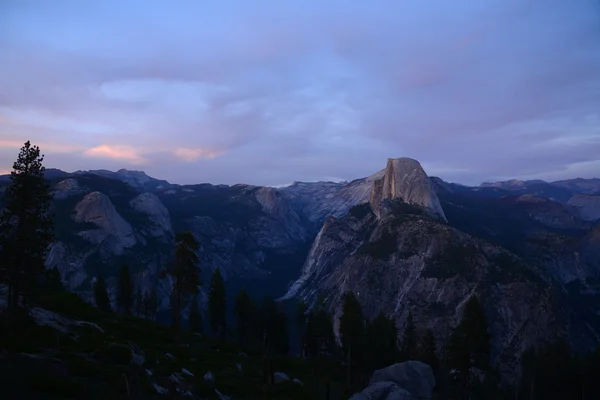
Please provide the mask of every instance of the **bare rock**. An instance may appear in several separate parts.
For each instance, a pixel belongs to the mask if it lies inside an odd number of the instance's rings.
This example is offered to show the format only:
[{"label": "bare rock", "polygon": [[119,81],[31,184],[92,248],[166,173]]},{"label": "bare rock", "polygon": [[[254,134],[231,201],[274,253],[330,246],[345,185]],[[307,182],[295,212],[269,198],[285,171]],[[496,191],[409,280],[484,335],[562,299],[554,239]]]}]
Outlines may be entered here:
[{"label": "bare rock", "polygon": [[149,216],[153,225],[149,230],[149,234],[155,237],[160,237],[166,234],[171,235],[173,234],[172,230],[171,219],[169,212],[156,195],[152,193],[142,193],[130,201],[131,207],[140,212]]},{"label": "bare rock", "polygon": [[98,229],[87,230],[79,233],[80,236],[93,243],[98,244],[105,242],[109,245],[110,250],[115,254],[121,254],[125,248],[132,247],[137,243],[132,226],[119,214],[108,196],[100,192],[92,192],[85,196],[75,207],[75,221],[82,222],[92,223],[98,227]]}]

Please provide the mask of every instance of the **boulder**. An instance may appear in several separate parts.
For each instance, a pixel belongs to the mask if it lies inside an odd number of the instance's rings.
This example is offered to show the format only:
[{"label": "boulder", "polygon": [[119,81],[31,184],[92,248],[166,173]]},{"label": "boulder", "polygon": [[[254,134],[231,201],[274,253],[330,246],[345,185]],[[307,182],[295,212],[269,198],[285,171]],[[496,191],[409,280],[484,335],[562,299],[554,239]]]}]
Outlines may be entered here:
[{"label": "boulder", "polygon": [[349,400],[413,400],[414,398],[410,393],[393,382],[377,382],[370,385],[361,392],[352,396]]},{"label": "boulder", "polygon": [[398,363],[375,371],[373,374],[369,383],[370,386],[381,382],[386,383],[393,382],[410,393],[416,399],[430,399],[435,385],[435,378],[432,370],[430,366],[418,361],[406,361],[408,362]]}]

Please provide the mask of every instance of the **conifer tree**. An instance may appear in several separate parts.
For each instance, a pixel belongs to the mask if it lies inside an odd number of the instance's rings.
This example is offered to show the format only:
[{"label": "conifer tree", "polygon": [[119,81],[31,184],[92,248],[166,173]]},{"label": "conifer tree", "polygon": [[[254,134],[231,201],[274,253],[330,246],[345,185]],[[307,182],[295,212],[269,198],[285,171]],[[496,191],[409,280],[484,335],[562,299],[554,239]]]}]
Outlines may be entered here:
[{"label": "conifer tree", "polygon": [[135,291],[134,297],[135,301],[135,315],[138,317],[146,317],[144,307],[144,298],[145,294],[142,293],[142,289],[140,285]]},{"label": "conifer tree", "polygon": [[395,323],[392,319],[387,317],[381,312],[367,325],[366,332],[366,341],[369,347],[368,356],[368,364],[370,371],[391,365],[396,361],[398,354],[398,332]]},{"label": "conifer tree", "polygon": [[197,333],[202,333],[203,329],[201,312],[198,304],[198,300],[195,296],[192,301],[190,306],[189,317],[189,327],[192,332]]},{"label": "conifer tree", "polygon": [[0,216],[0,258],[2,262],[0,266],[0,274],[2,278],[8,285],[8,307],[13,311],[20,306],[20,298],[26,299],[34,294],[36,290],[45,267],[45,258],[53,238],[53,224],[50,212],[51,200],[50,187],[44,176],[45,168],[43,164],[44,156],[40,154],[39,146],[32,146],[28,140],[21,149],[15,162],[11,173],[9,186],[5,190],[3,197],[4,208]]},{"label": "conifer tree", "polygon": [[157,311],[159,306],[159,302],[157,290],[156,286],[153,286],[149,293],[146,297],[146,310],[147,318],[154,320],[156,319]]},{"label": "conifer tree", "polygon": [[413,313],[409,311],[401,344],[401,357],[405,360],[415,360],[418,356],[418,346],[416,330],[412,314]]},{"label": "conifer tree", "polygon": [[296,312],[296,316],[295,321],[296,327],[299,337],[300,351],[300,355],[303,359],[305,356],[305,342],[307,317],[308,307],[306,303],[302,299],[297,303]]},{"label": "conifer tree", "polygon": [[200,283],[200,279],[199,258],[197,254],[200,245],[191,232],[187,231],[178,233],[175,237],[175,258],[170,268],[163,271],[163,276],[169,276],[174,280],[171,295],[171,306],[173,314],[173,329],[178,330],[180,326],[181,314],[186,298],[190,295],[197,294]]},{"label": "conifer tree", "polygon": [[438,370],[439,364],[434,333],[431,329],[427,329],[424,334],[419,347],[419,360],[431,366],[435,374]]},{"label": "conifer tree", "polygon": [[248,294],[245,290],[241,290],[236,297],[234,304],[234,313],[236,320],[237,335],[239,341],[242,346],[246,346],[249,341],[251,333],[251,325],[253,317],[254,306]]},{"label": "conifer tree", "polygon": [[365,319],[363,315],[362,308],[358,300],[352,291],[349,291],[344,294],[343,300],[342,313],[339,318],[339,331],[342,350],[346,358],[347,372],[347,385],[350,386],[353,381],[353,369],[364,363],[363,357],[365,342]]},{"label": "conifer tree", "polygon": [[48,291],[55,292],[66,290],[62,282],[60,271],[55,267],[52,268],[48,268],[44,271],[43,276],[43,288]]},{"label": "conifer tree", "polygon": [[454,328],[449,341],[447,352],[447,363],[449,370],[456,371],[454,378],[460,393],[466,393],[474,384],[478,384],[472,374],[474,368],[476,368],[484,374],[489,371],[490,363],[490,352],[491,348],[490,341],[491,337],[488,331],[488,324],[483,310],[476,296],[472,296],[468,301],[466,305],[460,322],[458,326]]},{"label": "conifer tree", "polygon": [[106,283],[102,275],[103,274],[99,274],[96,280],[94,287],[94,298],[97,308],[104,312],[112,312],[111,308],[110,301],[107,290]]},{"label": "conifer tree", "polygon": [[209,321],[213,335],[222,339],[225,337],[227,328],[226,317],[227,308],[226,303],[226,293],[223,279],[218,267],[212,275],[208,300],[208,305]]},{"label": "conifer tree", "polygon": [[134,291],[133,285],[129,271],[127,265],[122,265],[119,276],[117,287],[117,296],[116,300],[118,309],[120,313],[128,315],[131,313],[133,304],[133,289]]},{"label": "conifer tree", "polygon": [[277,354],[284,355],[288,355],[290,347],[289,325],[289,321],[288,317],[283,308],[280,304],[275,314],[273,333],[274,336],[273,341],[274,350]]}]

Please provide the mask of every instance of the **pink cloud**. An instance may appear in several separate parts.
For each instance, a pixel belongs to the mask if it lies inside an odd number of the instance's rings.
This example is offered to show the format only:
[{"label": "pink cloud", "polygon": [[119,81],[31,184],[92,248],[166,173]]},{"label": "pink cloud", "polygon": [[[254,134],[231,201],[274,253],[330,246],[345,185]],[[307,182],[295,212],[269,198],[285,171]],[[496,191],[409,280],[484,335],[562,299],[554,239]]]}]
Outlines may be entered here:
[{"label": "pink cloud", "polygon": [[208,149],[200,148],[179,148],[174,150],[175,156],[182,160],[189,162],[195,161],[201,158],[205,158],[212,159],[224,153],[221,151],[217,151]]},{"label": "pink cloud", "polygon": [[142,156],[140,151],[130,146],[124,146],[100,145],[84,151],[84,155],[92,157],[108,158],[122,160],[135,164],[142,164],[147,161]]}]

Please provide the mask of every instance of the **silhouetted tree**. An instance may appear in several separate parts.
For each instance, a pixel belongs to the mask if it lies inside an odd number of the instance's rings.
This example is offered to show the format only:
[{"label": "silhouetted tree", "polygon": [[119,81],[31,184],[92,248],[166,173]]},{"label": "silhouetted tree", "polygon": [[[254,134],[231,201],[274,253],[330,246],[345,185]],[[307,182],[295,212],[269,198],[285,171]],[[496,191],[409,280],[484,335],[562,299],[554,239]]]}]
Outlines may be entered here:
[{"label": "silhouetted tree", "polygon": [[296,329],[298,333],[299,337],[300,351],[300,357],[305,358],[305,343],[307,315],[308,311],[308,306],[301,298],[297,304],[295,319]]},{"label": "silhouetted tree", "polygon": [[368,359],[367,363],[370,370],[378,369],[392,364],[397,360],[399,351],[398,346],[398,331],[393,319],[389,318],[381,311],[371,322],[367,324],[366,331],[366,341],[368,344]]},{"label": "silhouetted tree", "polygon": [[226,301],[226,293],[223,279],[218,267],[212,275],[208,300],[208,311],[210,324],[213,335],[222,339],[225,337],[227,328],[226,314],[227,310]]},{"label": "silhouetted tree", "polygon": [[97,308],[104,312],[111,312],[110,300],[108,295],[106,283],[102,275],[103,274],[99,274],[94,285],[94,298]]},{"label": "silhouetted tree", "polygon": [[1,255],[0,275],[8,285],[8,307],[13,311],[20,306],[20,297],[26,299],[34,294],[45,267],[46,254],[53,239],[53,222],[49,211],[52,199],[50,192],[50,187],[44,176],[45,168],[43,164],[44,156],[40,154],[39,146],[32,146],[28,140],[21,149],[15,162],[10,177],[10,182],[3,195],[4,208],[0,216],[0,235]]},{"label": "silhouetted tree", "polygon": [[254,315],[254,305],[248,294],[245,290],[241,290],[236,297],[234,304],[234,313],[236,321],[237,334],[239,342],[245,347],[248,343],[250,338],[252,326],[252,322]]},{"label": "silhouetted tree", "polygon": [[449,371],[455,371],[453,378],[456,383],[459,392],[463,395],[482,383],[473,375],[473,370],[478,369],[485,376],[489,369],[490,365],[490,353],[491,347],[490,342],[491,336],[488,332],[488,324],[483,310],[476,296],[472,296],[467,303],[460,322],[458,326],[454,328],[450,338],[447,353],[447,363]]},{"label": "silhouetted tree", "polygon": [[142,291],[141,284],[135,291],[133,296],[135,305],[134,308],[135,315],[138,317],[146,316],[145,313],[145,306],[144,302],[145,298],[144,294]]},{"label": "silhouetted tree", "polygon": [[56,292],[66,290],[62,282],[60,271],[55,267],[52,268],[47,268],[43,273],[43,289],[52,292]]},{"label": "silhouetted tree", "polygon": [[278,308],[276,303],[270,297],[266,296],[263,300],[260,312],[262,329],[268,346],[275,352],[279,354],[287,354],[289,351],[289,342],[288,319],[284,311]]},{"label": "silhouetted tree", "polygon": [[352,291],[347,291],[343,296],[342,312],[339,318],[339,331],[342,350],[346,358],[347,376],[347,385],[350,389],[353,381],[353,372],[355,368],[364,363],[363,357],[365,342],[365,320],[360,303]]},{"label": "silhouetted tree", "polygon": [[156,319],[157,311],[159,306],[159,302],[157,290],[156,286],[153,286],[149,293],[146,297],[146,307],[145,305],[146,313],[146,317],[152,319],[152,320]]},{"label": "silhouetted tree", "polygon": [[405,326],[400,349],[401,357],[404,360],[416,360],[418,356],[418,344],[417,337],[416,328],[413,317],[412,312],[409,311]]},{"label": "silhouetted tree", "polygon": [[202,318],[198,303],[198,298],[194,297],[191,302],[189,314],[189,327],[192,332],[197,333],[202,333],[203,329],[202,322]]},{"label": "silhouetted tree", "polygon": [[174,280],[171,296],[171,306],[173,313],[173,327],[177,330],[180,326],[181,312],[183,308],[185,299],[190,295],[198,294],[198,287],[201,283],[200,278],[199,260],[197,252],[201,246],[190,231],[186,231],[177,234],[175,237],[175,257],[171,267],[163,272],[163,276],[171,276]]},{"label": "silhouetted tree", "polygon": [[134,289],[130,274],[127,265],[122,265],[119,276],[117,287],[116,300],[117,308],[119,312],[127,315],[131,313],[134,298],[133,293]]},{"label": "silhouetted tree", "polygon": [[312,358],[313,364],[313,372],[315,388],[318,387],[319,381],[323,381],[327,373],[331,372],[329,368],[320,368],[319,366],[324,358],[335,352],[335,339],[333,329],[333,323],[331,315],[326,310],[322,300],[317,302],[317,305],[309,311],[306,326],[306,348],[308,356]]},{"label": "silhouetted tree", "polygon": [[437,373],[439,366],[439,359],[437,355],[437,351],[434,333],[431,329],[427,329],[424,334],[421,340],[421,343],[419,347],[419,355],[418,360],[423,362],[427,364],[432,367],[434,373]]}]

